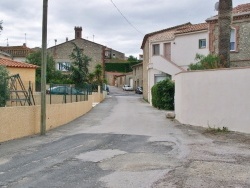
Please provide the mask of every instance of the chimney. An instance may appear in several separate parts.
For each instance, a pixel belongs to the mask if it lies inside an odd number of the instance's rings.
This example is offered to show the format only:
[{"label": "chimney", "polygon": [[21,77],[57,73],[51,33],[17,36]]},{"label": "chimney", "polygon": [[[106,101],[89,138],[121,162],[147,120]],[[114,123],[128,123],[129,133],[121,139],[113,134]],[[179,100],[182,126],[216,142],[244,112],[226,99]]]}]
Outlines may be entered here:
[{"label": "chimney", "polygon": [[82,37],[82,27],[75,27],[75,39],[81,39]]},{"label": "chimney", "polygon": [[68,42],[68,37],[66,37],[66,42]]},{"label": "chimney", "polygon": [[26,47],[26,43],[23,43],[23,47]]}]

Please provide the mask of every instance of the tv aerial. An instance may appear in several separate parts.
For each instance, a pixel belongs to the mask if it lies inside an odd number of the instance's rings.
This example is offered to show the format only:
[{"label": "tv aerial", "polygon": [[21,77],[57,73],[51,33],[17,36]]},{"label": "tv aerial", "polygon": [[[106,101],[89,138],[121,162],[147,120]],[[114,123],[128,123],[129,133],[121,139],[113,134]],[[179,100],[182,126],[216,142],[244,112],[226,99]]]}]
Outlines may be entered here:
[{"label": "tv aerial", "polygon": [[216,2],[215,5],[215,10],[218,11],[219,9],[219,2]]}]

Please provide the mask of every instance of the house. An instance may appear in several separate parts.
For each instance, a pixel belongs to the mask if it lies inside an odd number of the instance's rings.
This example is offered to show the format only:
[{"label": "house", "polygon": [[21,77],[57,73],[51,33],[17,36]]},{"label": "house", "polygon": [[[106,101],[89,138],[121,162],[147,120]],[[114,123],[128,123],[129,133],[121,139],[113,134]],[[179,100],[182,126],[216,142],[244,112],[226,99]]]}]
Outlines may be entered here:
[{"label": "house", "polygon": [[56,69],[62,71],[67,72],[67,69],[65,69],[65,65],[70,66],[72,61],[70,58],[70,54],[73,52],[74,46],[72,43],[74,43],[82,50],[83,50],[84,55],[86,55],[91,58],[91,61],[89,65],[89,72],[93,72],[97,64],[100,64],[104,66],[105,62],[110,60],[111,59],[125,59],[125,54],[118,51],[117,51],[100,44],[87,40],[82,38],[82,27],[76,27],[74,28],[75,32],[75,38],[69,41],[67,37],[65,43],[58,44],[52,47],[48,48],[48,53],[53,56],[54,59],[56,63]]},{"label": "house", "polygon": [[184,24],[151,33],[145,35],[142,43],[141,48],[143,51],[143,97],[151,103],[151,90],[152,86],[158,82],[167,78],[174,79],[174,75],[180,72],[187,71],[188,65],[195,62],[195,57],[197,53],[205,55],[209,54],[208,41],[208,23],[193,24],[189,23]]},{"label": "house", "polygon": [[33,53],[33,50],[27,47],[25,43],[21,46],[0,46],[0,51],[7,53],[11,55],[11,57],[14,61],[25,62],[27,55],[29,55],[32,51]]},{"label": "house", "polygon": [[0,52],[0,58],[4,58],[11,59],[11,55],[5,52],[1,51]]},{"label": "house", "polygon": [[37,67],[38,69],[38,66],[32,64],[16,61],[9,59],[0,57],[0,66],[5,66],[9,72],[10,77],[12,75],[19,74],[22,81],[25,87],[25,89],[28,89],[29,85],[29,83],[31,83],[31,87],[34,92],[35,88],[35,72]]},{"label": "house", "polygon": [[133,89],[133,76],[132,72],[127,72],[129,73],[117,74],[114,76],[115,82],[115,86],[118,87],[122,88],[125,85],[130,85]]},{"label": "house", "polygon": [[[231,35],[230,40],[230,51],[231,51],[230,55],[231,67],[237,67],[250,66],[250,54],[249,50],[250,40],[250,3],[246,3],[248,4],[242,4],[235,7],[232,11]],[[218,26],[218,16],[214,16],[212,17],[207,19],[206,21],[209,25],[209,51],[214,54],[218,54],[218,37],[219,33]]]},{"label": "house", "polygon": [[134,88],[135,89],[140,86],[141,88],[143,85],[143,63],[139,63],[137,64],[136,64],[132,66],[131,67],[133,71],[133,75],[134,85],[133,84]]}]

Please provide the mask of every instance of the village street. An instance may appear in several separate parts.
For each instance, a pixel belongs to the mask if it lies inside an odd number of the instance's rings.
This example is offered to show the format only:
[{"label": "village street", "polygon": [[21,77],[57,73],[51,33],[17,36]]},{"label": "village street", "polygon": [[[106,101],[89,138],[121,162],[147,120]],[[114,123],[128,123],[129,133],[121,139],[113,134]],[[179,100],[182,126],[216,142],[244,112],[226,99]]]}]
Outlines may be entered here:
[{"label": "village street", "polygon": [[0,187],[21,187],[47,188],[51,187],[108,188],[201,188],[218,188],[223,187],[246,188],[250,187],[250,135],[235,133],[227,133],[213,134],[209,133],[203,128],[181,125],[177,122],[165,118],[166,112],[153,108],[138,95],[133,92],[126,92],[114,87],[110,87],[110,94],[106,100],[94,107],[92,111],[68,124],[48,132],[45,137],[37,135],[21,139],[0,143]]}]

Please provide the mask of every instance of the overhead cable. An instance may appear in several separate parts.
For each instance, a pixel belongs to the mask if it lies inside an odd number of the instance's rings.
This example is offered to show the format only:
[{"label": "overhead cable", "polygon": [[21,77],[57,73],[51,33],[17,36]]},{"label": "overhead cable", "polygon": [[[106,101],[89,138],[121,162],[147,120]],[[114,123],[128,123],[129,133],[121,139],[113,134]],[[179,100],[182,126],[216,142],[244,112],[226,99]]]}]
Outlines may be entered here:
[{"label": "overhead cable", "polygon": [[127,22],[130,26],[134,28],[137,32],[143,35],[145,35],[141,32],[128,20],[119,9],[112,0],[110,0],[113,5],[121,15]]}]

